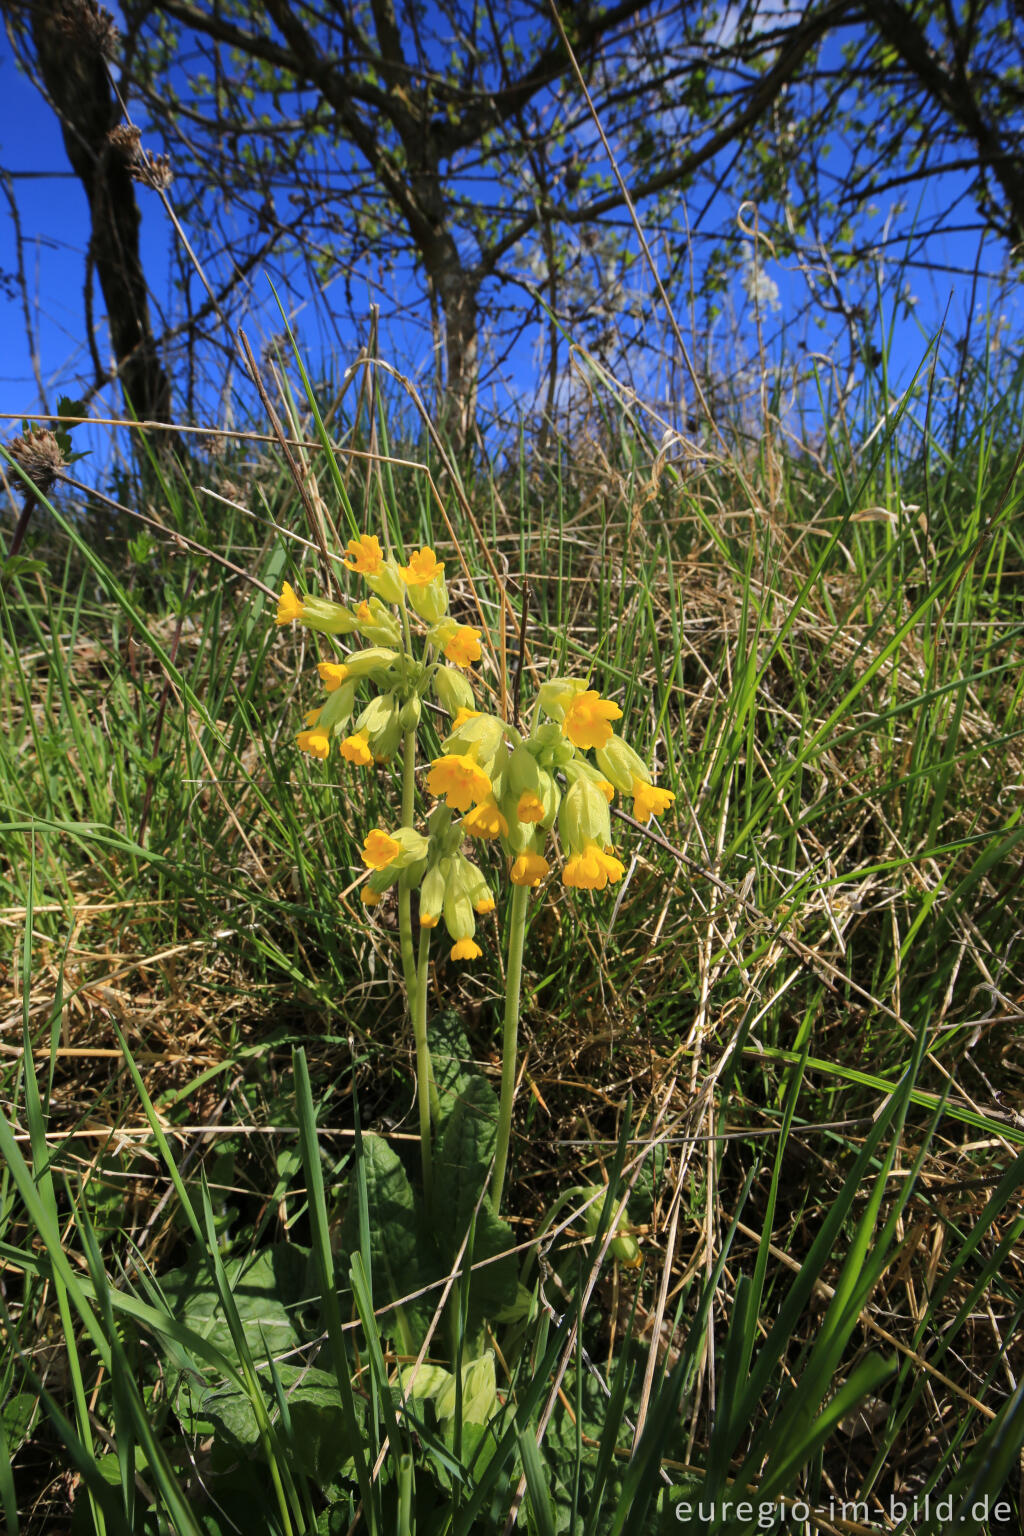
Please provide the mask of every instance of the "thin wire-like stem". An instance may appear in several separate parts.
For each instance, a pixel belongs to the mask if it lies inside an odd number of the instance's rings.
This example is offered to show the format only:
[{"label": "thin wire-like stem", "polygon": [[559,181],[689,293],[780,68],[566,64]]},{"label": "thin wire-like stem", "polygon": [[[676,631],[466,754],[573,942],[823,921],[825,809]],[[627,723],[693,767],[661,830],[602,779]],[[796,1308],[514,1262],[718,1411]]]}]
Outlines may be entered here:
[{"label": "thin wire-like stem", "polygon": [[516,884],[512,896],[507,963],[502,1055],[502,1079],[497,1129],[495,1166],[491,1195],[495,1214],[500,1211],[501,1202],[507,1165],[516,1079],[518,1030],[525,931],[530,887]]}]

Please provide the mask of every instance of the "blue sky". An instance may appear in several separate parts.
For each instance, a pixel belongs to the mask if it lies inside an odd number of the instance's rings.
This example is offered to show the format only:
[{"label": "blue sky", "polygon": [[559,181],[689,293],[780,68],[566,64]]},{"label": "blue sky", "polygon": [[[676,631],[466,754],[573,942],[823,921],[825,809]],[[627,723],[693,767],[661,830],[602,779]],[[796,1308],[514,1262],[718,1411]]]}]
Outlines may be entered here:
[{"label": "blue sky", "polygon": [[[9,174],[21,224],[22,254],[44,386],[49,406],[91,377],[91,363],[85,343],[83,288],[88,219],[84,193],[68,169],[58,123],[7,51],[0,55],[0,167]],[[897,388],[909,380],[945,315],[951,337],[963,334],[973,302],[980,316],[992,303],[992,290],[984,278],[975,288],[972,272],[998,273],[1004,255],[993,242],[979,250],[978,235],[952,235],[928,248],[933,270],[917,267],[907,270],[914,305],[883,317],[892,327],[891,355]],[[7,279],[0,291],[0,319],[4,341],[0,363],[0,414],[21,416],[41,409],[19,290],[12,280],[18,265],[15,229],[6,197],[0,205],[0,271]],[[806,280],[794,266],[772,261],[769,247],[763,245],[764,333],[771,349],[796,357],[837,355],[835,335],[795,319],[807,296]],[[144,188],[139,191],[144,263],[155,296],[168,304],[175,238],[156,195]],[[431,360],[428,331],[417,317],[408,317],[385,328],[382,351],[429,387]],[[319,347],[334,354],[335,374],[351,360],[362,338],[344,321],[330,329],[309,310],[298,316],[298,328],[315,372]],[[711,336],[710,347],[730,345],[737,335],[753,348],[751,285],[739,272],[730,287],[718,339]],[[523,403],[533,396],[540,367],[533,334],[526,337],[505,371],[504,389]],[[281,329],[269,283],[257,273],[246,328],[257,354],[263,338]],[[964,178],[950,175],[927,182],[921,206],[921,219],[928,219],[935,206],[950,206],[964,193]],[[744,238],[735,223],[737,207],[727,187],[718,194],[707,216],[713,228],[733,228],[736,240]],[[1020,289],[1000,298],[1004,342],[1022,335]],[[633,266],[622,290],[649,296],[651,283],[641,267]],[[199,400],[205,424],[216,425],[221,404],[209,394]],[[368,270],[364,281],[366,309],[380,295]],[[894,194],[880,206],[874,225],[880,230],[896,198]],[[108,450],[103,432],[93,442],[101,455]],[[107,406],[120,411],[119,400],[108,393]],[[661,391],[652,363],[652,391]],[[96,290],[96,312],[102,315],[102,298]],[[694,245],[698,267],[701,247],[699,236]],[[402,292],[390,296],[399,309]],[[353,285],[359,300],[360,274]]]}]

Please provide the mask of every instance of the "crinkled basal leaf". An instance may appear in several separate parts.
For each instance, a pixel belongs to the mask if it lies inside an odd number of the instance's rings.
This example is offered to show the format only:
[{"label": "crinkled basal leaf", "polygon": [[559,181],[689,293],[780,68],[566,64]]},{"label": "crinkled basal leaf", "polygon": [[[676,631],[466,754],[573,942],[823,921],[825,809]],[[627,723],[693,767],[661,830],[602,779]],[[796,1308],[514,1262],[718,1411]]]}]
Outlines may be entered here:
[{"label": "crinkled basal leaf", "polygon": [[[304,1298],[307,1250],[297,1245],[281,1244],[259,1250],[253,1257],[225,1261],[224,1269],[249,1349],[258,1364],[268,1352],[279,1354],[301,1342],[295,1319],[296,1307]],[[185,1267],[162,1276],[159,1283],[169,1306],[180,1320],[232,1358],[235,1353],[232,1337],[213,1275],[200,1255],[194,1252]]]},{"label": "crinkled basal leaf", "polygon": [[[291,1453],[307,1474],[321,1486],[340,1473],[355,1449],[346,1442],[342,1402],[334,1376],[321,1370],[281,1362],[275,1367],[289,1406],[292,1425]],[[208,1424],[214,1434],[244,1453],[253,1451],[260,1435],[255,1411],[249,1395],[232,1385],[196,1390],[194,1384],[181,1387],[177,1395],[176,1407],[187,1433],[191,1425]],[[272,1422],[280,1419],[274,1391],[267,1372],[260,1373],[265,1405]],[[357,1399],[357,1410],[362,1410],[363,1404]]]},{"label": "crinkled basal leaf", "polygon": [[[322,1372],[310,1372],[293,1393],[288,1393],[292,1423],[294,1452],[301,1467],[317,1485],[322,1486],[333,1478],[347,1471],[353,1471],[352,1460],[357,1448],[346,1440],[344,1414],[340,1395],[334,1378]],[[365,1413],[363,1400],[356,1398],[356,1408],[361,1434]],[[314,1374],[318,1382],[309,1381]]]},{"label": "crinkled basal leaf", "polygon": [[[363,1165],[366,1182],[370,1237],[370,1264],[375,1306],[387,1299],[395,1301],[421,1288],[423,1282],[419,1232],[414,1195],[402,1163],[383,1137],[367,1133],[362,1139]],[[358,1199],[354,1174],[350,1183],[349,1202],[342,1225],[341,1244],[346,1254],[360,1250]],[[421,1308],[412,1307],[412,1334],[421,1338],[424,1324]],[[392,1332],[387,1319],[382,1319],[383,1332]],[[348,1266],[341,1262],[339,1269],[344,1271]]]},{"label": "crinkled basal leaf", "polygon": [[[467,1232],[475,1219],[475,1229],[471,1246],[473,1265],[515,1248],[511,1227],[494,1215],[489,1198],[479,1199],[494,1155],[496,1136],[497,1100],[492,1088],[482,1077],[471,1077],[464,1082],[439,1144],[435,1162],[435,1227],[445,1267],[452,1267]],[[518,1267],[514,1253],[473,1273],[470,1297],[470,1329],[516,1300]]]},{"label": "crinkled basal leaf", "polygon": [[448,1009],[430,1019],[430,1051],[440,1110],[438,1130],[442,1134],[452,1110],[468,1081],[480,1075],[473,1069],[471,1052],[458,1012]]}]

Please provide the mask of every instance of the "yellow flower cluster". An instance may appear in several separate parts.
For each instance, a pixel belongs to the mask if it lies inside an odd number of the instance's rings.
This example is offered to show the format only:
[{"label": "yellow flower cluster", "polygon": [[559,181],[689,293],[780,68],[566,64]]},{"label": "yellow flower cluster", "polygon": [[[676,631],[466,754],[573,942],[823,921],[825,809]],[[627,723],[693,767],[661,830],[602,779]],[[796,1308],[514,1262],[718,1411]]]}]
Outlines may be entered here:
[{"label": "yellow flower cluster", "polygon": [[[481,631],[447,616],[448,598],[443,565],[428,546],[413,553],[405,566],[383,553],[378,537],[365,534],[348,542],[344,566],[364,578],[373,595],[353,608],[314,596],[300,597],[286,581],[275,614],[278,626],[297,621],[327,636],[357,636],[368,644],[342,661],[322,661],[317,668],[329,697],[321,710],[311,712],[296,740],[299,749],[322,760],[328,757],[335,740],[343,760],[362,767],[389,761],[400,746],[405,731],[419,723],[422,697],[428,686],[448,712],[473,703],[472,689],[461,673],[481,659]],[[406,603],[428,626],[426,638],[435,661],[427,665],[414,662],[405,650],[402,618]],[[353,720],[358,684],[365,679],[380,690]]]},{"label": "yellow flower cluster", "polygon": [[[377,537],[365,534],[348,542],[345,566],[365,579],[372,596],[354,608],[311,596],[300,598],[286,582],[276,611],[278,625],[297,621],[326,635],[358,636],[365,648],[317,665],[327,699],[307,714],[296,744],[302,751],[325,761],[336,739],[341,758],[360,767],[387,761],[415,733],[428,692],[452,718],[451,728],[426,776],[426,788],[437,800],[426,837],[405,826],[392,833],[378,826],[367,834],[361,858],[371,873],[361,892],[364,904],[374,906],[388,887],[402,879],[406,889],[418,889],[420,928],[433,928],[443,919],[453,942],[452,959],[476,959],[475,916],[494,910],[494,898],[480,870],[461,850],[466,837],[500,844],[513,885],[536,888],[551,875],[546,843],[556,827],[564,861],[560,878],[567,888],[601,890],[621,880],[626,870],[611,845],[610,804],[616,792],[633,797],[633,814],[643,822],[671,806],[675,795],[657,786],[639,755],[612,729],[622,710],[578,678],[557,678],[540,686],[528,734],[477,708],[466,671],[481,659],[481,631],[451,618],[443,564],[429,546],[413,552],[405,564],[384,553]],[[409,610],[425,625],[422,660],[409,654]],[[364,682],[377,690],[357,715],[355,696]]]},{"label": "yellow flower cluster", "polygon": [[[556,679],[540,688],[531,731],[525,737],[495,717],[467,710],[456,716],[441,757],[433,761],[426,788],[464,816],[461,825],[472,837],[499,840],[507,858],[511,883],[535,888],[548,877],[551,868],[545,853],[548,835],[556,825],[565,860],[560,878],[567,888],[602,890],[621,879],[625,872],[611,845],[610,804],[616,791],[633,796],[634,815],[644,820],[665,810],[674,800],[673,792],[657,787],[643,761],[612,729],[622,710],[578,679]],[[594,763],[584,755],[593,751]]]}]

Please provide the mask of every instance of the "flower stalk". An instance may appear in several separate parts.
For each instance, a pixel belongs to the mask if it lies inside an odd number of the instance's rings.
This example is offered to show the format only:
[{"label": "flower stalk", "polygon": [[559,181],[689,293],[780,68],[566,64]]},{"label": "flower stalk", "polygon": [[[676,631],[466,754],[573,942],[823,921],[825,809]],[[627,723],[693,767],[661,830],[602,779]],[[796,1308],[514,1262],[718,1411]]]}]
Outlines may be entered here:
[{"label": "flower stalk", "polygon": [[496,1140],[496,1151],[491,1193],[492,1204],[495,1214],[500,1213],[507,1167],[517,1072],[519,1023],[524,945],[530,887],[515,884],[511,900],[502,1047],[502,1074]]}]

